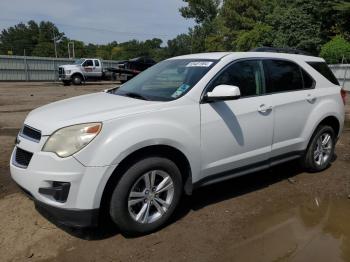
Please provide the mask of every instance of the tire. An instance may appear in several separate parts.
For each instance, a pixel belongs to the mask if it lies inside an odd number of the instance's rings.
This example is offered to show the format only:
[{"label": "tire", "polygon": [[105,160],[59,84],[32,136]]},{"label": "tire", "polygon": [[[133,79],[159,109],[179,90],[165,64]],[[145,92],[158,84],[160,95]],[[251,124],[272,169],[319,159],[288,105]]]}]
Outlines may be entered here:
[{"label": "tire", "polygon": [[72,83],[75,85],[81,85],[83,81],[83,79],[81,75],[77,74],[78,75],[73,75],[72,78]]},{"label": "tire", "polygon": [[[121,232],[131,235],[140,235],[150,233],[162,227],[170,218],[179,202],[182,192],[182,178],[179,170],[175,163],[168,159],[160,157],[149,157],[140,160],[125,171],[113,192],[110,203],[110,215],[113,221],[118,227]],[[154,176],[154,188],[159,187],[162,182],[166,181],[164,188],[168,188],[168,191],[159,192],[158,194],[149,186],[150,190],[147,195],[146,179],[149,178],[150,185],[152,182],[152,173]],[[172,181],[173,189],[171,189],[171,183]],[[161,198],[163,203],[159,202]],[[136,196],[133,194],[139,194]]]},{"label": "tire", "polygon": [[63,81],[63,85],[66,86],[70,86],[71,82],[69,81]]},{"label": "tire", "polygon": [[[316,129],[310,141],[306,152],[302,160],[302,164],[307,171],[312,172],[319,172],[329,167],[334,155],[335,145],[335,133],[332,127],[328,126],[321,126]],[[327,135],[330,137],[326,145],[323,145],[326,140]],[[321,140],[323,140],[322,147],[321,144]]]}]

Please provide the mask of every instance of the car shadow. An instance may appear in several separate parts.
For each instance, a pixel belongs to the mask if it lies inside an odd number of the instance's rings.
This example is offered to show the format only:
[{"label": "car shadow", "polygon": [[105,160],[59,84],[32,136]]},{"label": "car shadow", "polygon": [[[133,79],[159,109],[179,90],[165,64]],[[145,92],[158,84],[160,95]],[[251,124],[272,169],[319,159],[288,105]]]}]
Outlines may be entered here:
[{"label": "car shadow", "polygon": [[245,142],[242,129],[236,116],[229,107],[226,103],[227,102],[221,101],[223,102],[212,103],[211,105],[212,107],[222,119],[240,146],[243,146]]},{"label": "car shadow", "polygon": [[[296,160],[288,163],[282,164],[273,168],[266,170],[249,174],[241,177],[235,178],[211,185],[200,188],[194,191],[191,196],[183,196],[179,205],[173,216],[170,220],[163,228],[186,216],[191,211],[197,211],[209,205],[214,204],[229,199],[241,196],[270,186],[284,180],[289,179],[303,172],[298,162]],[[55,225],[69,234],[75,237],[86,240],[100,240],[110,238],[120,233],[117,228],[107,216],[102,219],[99,226],[94,228],[84,228],[80,229],[67,227],[56,223],[48,218]],[[138,235],[127,235],[123,234],[124,237],[129,238],[138,237]]]}]

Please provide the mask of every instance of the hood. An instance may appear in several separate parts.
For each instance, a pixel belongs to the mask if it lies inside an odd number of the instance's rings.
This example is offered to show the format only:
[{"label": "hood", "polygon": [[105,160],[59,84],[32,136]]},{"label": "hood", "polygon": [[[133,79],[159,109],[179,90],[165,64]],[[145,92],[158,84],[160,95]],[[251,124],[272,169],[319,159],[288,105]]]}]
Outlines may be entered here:
[{"label": "hood", "polygon": [[43,135],[50,135],[55,131],[63,127],[81,123],[96,122],[101,122],[128,115],[147,112],[156,110],[157,105],[163,102],[146,101],[102,92],[70,98],[52,103],[38,108],[30,112],[25,121],[25,124],[41,131]]}]

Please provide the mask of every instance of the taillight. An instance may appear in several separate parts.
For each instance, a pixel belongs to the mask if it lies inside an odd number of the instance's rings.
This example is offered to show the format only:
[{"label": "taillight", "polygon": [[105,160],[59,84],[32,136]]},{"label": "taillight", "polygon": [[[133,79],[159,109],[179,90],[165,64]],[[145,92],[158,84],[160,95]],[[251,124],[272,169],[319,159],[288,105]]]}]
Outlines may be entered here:
[{"label": "taillight", "polygon": [[347,92],[343,89],[342,88],[340,93],[344,104],[345,106],[346,103],[346,96]]}]

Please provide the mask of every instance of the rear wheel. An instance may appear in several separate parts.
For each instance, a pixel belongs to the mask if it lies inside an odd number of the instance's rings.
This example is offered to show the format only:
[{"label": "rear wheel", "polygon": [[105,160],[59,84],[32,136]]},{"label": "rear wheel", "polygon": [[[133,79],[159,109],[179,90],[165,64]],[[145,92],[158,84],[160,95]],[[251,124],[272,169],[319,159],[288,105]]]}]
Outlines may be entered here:
[{"label": "rear wheel", "polygon": [[330,164],[332,160],[334,154],[335,144],[335,133],[332,127],[328,126],[320,126],[315,132],[310,142],[306,153],[303,159],[303,165],[308,171],[315,172],[321,171],[327,168]]},{"label": "rear wheel", "polygon": [[113,220],[118,226],[121,231],[130,234],[142,234],[149,233],[163,226],[168,220],[174,211],[180,199],[182,192],[182,183],[181,174],[177,166],[171,160],[160,157],[151,157],[140,160],[123,174],[112,195],[110,206],[110,214]]}]

